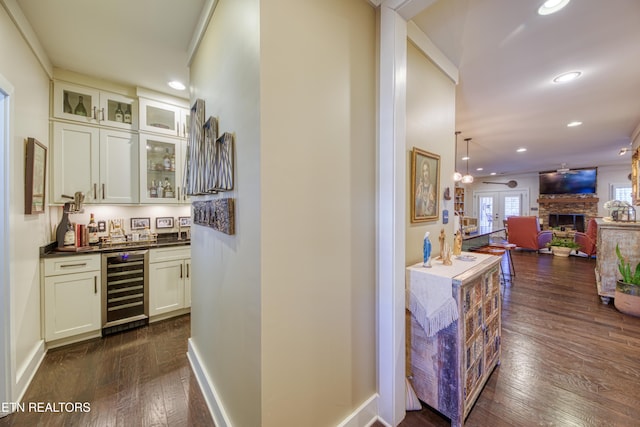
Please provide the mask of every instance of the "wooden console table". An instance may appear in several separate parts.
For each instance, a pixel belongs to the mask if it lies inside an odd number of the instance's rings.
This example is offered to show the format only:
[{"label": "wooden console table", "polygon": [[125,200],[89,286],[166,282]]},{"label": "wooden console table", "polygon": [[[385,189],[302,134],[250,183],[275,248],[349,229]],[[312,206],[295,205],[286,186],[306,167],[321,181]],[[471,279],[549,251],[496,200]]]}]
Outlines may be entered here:
[{"label": "wooden console table", "polygon": [[618,261],[615,251],[616,245],[618,244],[623,255],[629,258],[631,265],[635,266],[640,260],[640,223],[618,222],[606,221],[602,219],[596,219],[598,229],[597,238],[597,248],[596,267],[595,271],[597,290],[603,303],[608,304],[615,294],[616,282],[620,275],[617,265]]},{"label": "wooden console table", "polygon": [[[462,426],[473,405],[493,370],[499,363],[501,348],[500,256],[463,252],[463,255],[476,256],[476,261],[464,261],[453,258],[453,266],[444,266],[436,260],[432,268],[423,268],[421,263],[407,268],[407,278],[406,282],[408,298],[406,342],[407,360],[406,368],[417,396],[427,404],[451,419],[451,426]],[[450,283],[451,296],[455,302],[459,318],[436,332],[425,330],[418,317],[408,309],[412,306],[410,301],[416,286],[428,286],[441,282]]]}]

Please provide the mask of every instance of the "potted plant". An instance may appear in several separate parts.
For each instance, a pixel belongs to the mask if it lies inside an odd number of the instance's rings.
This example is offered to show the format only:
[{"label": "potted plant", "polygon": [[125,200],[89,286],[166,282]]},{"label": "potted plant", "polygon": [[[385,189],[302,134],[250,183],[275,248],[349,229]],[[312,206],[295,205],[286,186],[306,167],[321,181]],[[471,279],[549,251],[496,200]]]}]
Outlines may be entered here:
[{"label": "potted plant", "polygon": [[562,238],[554,236],[550,242],[547,245],[551,250],[554,256],[568,257],[571,251],[579,249],[580,245],[576,243],[573,239],[566,238]]},{"label": "potted plant", "polygon": [[614,298],[614,306],[623,313],[635,316],[640,316],[640,261],[632,271],[630,262],[626,258],[622,256],[619,245],[616,245],[616,253],[618,260],[618,268],[623,278],[617,280]]}]

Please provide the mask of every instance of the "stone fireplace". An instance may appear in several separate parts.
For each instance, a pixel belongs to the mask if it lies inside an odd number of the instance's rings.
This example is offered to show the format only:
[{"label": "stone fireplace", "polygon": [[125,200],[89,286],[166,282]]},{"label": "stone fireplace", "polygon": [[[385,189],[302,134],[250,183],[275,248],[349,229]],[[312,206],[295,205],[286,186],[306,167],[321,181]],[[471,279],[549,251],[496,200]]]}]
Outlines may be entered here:
[{"label": "stone fireplace", "polygon": [[543,220],[542,229],[548,229],[551,227],[559,227],[564,226],[579,231],[584,231],[589,220],[598,216],[598,205],[599,199],[593,195],[541,195],[537,201],[539,205],[539,210],[538,217]]}]

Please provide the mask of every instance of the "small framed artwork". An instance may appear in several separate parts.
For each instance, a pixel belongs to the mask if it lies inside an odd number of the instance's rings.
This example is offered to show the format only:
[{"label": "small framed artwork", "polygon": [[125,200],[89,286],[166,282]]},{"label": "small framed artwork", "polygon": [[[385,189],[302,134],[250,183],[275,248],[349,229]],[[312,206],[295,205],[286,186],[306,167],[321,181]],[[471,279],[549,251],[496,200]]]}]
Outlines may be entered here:
[{"label": "small framed artwork", "polygon": [[411,161],[411,223],[419,222],[434,221],[438,220],[439,208],[440,163],[440,156],[414,147],[412,150]]},{"label": "small framed artwork", "polygon": [[182,228],[189,227],[191,226],[191,217],[180,217],[178,218],[179,222],[179,226]]},{"label": "small framed artwork", "polygon": [[156,219],[156,228],[158,229],[169,228],[173,228],[174,224],[174,218],[172,217],[159,217],[157,218]]},{"label": "small framed artwork", "polygon": [[150,218],[131,218],[131,230],[138,230],[148,228],[150,228]]},{"label": "small framed artwork", "polygon": [[106,232],[106,221],[98,221],[97,226],[98,224],[98,232]]},{"label": "small framed artwork", "polygon": [[36,214],[44,212],[45,198],[46,162],[47,148],[42,144],[33,138],[28,138],[26,146],[25,177],[25,214]]}]

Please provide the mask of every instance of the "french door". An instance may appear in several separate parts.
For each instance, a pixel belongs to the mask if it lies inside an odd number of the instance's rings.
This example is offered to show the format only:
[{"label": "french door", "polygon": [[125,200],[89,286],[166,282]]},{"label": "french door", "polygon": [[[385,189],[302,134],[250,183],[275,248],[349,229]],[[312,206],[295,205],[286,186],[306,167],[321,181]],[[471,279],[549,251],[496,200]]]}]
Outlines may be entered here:
[{"label": "french door", "polygon": [[490,231],[504,228],[504,220],[509,216],[515,216],[528,215],[528,201],[529,197],[528,190],[521,190],[515,191],[499,191],[495,192],[481,191],[474,192],[474,214],[478,219],[479,229],[483,231]]}]

